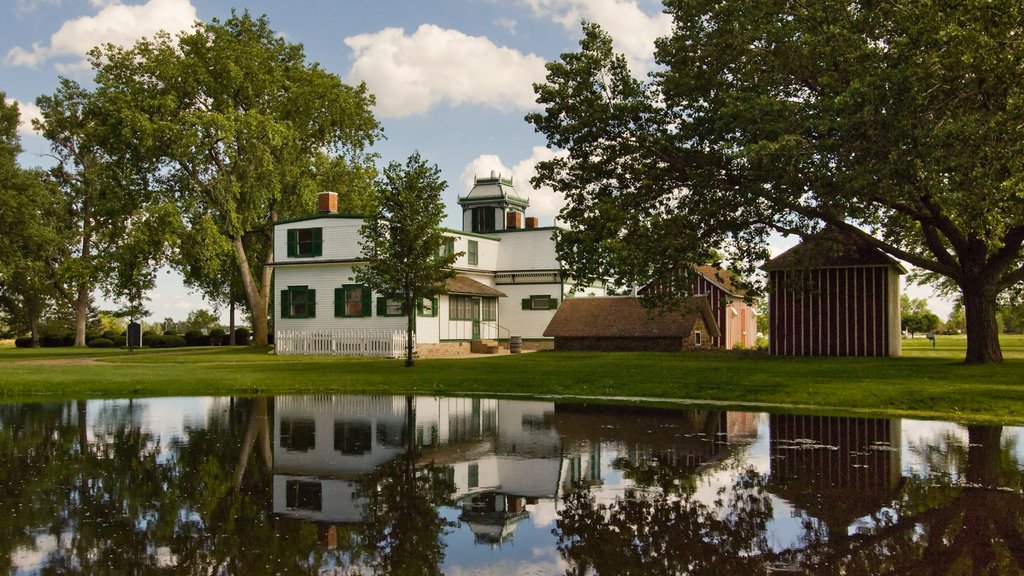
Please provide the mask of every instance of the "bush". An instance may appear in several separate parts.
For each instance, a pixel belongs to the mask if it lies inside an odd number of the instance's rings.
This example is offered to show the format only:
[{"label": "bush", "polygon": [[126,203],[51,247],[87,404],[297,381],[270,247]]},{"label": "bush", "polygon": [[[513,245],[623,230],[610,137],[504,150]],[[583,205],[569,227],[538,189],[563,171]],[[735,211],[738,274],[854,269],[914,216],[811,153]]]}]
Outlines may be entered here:
[{"label": "bush", "polygon": [[248,345],[250,338],[250,331],[246,328],[240,327],[235,329],[234,333],[235,335],[235,343],[238,345]]},{"label": "bush", "polygon": [[107,338],[103,337],[95,338],[88,342],[87,346],[91,348],[109,348],[114,347],[114,342]]},{"label": "bush", "polygon": [[64,345],[63,337],[58,335],[49,334],[41,337],[40,341],[41,347],[63,347]]},{"label": "bush", "polygon": [[209,345],[209,337],[198,330],[190,330],[185,334],[184,339],[188,346],[205,346]]},{"label": "bush", "polygon": [[163,335],[151,335],[143,337],[143,345],[152,348],[173,348],[186,346],[186,340],[179,336],[173,335],[169,336]]},{"label": "bush", "polygon": [[15,340],[15,346],[18,348],[31,348],[32,344],[32,337],[21,337],[16,339]]},{"label": "bush", "polygon": [[177,333],[174,331],[167,330],[169,331],[164,331],[163,334],[165,336],[177,336]]},{"label": "bush", "polygon": [[214,328],[209,331],[209,336],[215,338],[223,338],[226,334],[224,330],[220,328]]},{"label": "bush", "polygon": [[111,341],[115,342],[119,339],[121,335],[121,331],[117,330],[107,330],[102,333],[102,337]]},{"label": "bush", "polygon": [[75,335],[72,331],[63,335],[63,345],[69,347],[74,345],[75,339]]}]

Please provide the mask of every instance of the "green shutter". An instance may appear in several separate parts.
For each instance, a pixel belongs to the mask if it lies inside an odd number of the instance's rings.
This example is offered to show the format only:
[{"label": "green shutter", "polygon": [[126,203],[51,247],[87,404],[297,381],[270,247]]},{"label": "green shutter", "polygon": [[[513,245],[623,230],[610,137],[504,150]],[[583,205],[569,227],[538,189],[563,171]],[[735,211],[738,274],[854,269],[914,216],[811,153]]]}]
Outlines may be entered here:
[{"label": "green shutter", "polygon": [[297,229],[288,229],[287,232],[287,257],[297,257],[297,237],[298,233]]},{"label": "green shutter", "polygon": [[549,308],[552,309],[556,309],[558,308],[559,302],[557,298],[551,298],[549,301]]},{"label": "green shutter", "polygon": [[316,318],[316,302],[315,295],[316,291],[307,289],[306,293],[307,305],[307,311],[306,318]]},{"label": "green shutter", "polygon": [[290,318],[290,294],[289,290],[282,290],[280,302],[281,306],[281,318]]},{"label": "green shutter", "polygon": [[431,317],[437,317],[439,313],[439,297],[432,297],[432,312]]},{"label": "green shutter", "polygon": [[376,316],[385,316],[387,312],[387,304],[385,298],[378,296],[376,302]]},{"label": "green shutter", "polygon": [[525,310],[531,310],[532,308],[531,298],[525,298],[523,299],[522,300],[522,309]]},{"label": "green shutter", "polygon": [[372,317],[372,295],[370,289],[365,286],[361,286],[361,299],[362,317]]},{"label": "green shutter", "polygon": [[344,317],[344,288],[334,288],[334,317]]},{"label": "green shutter", "polygon": [[322,256],[322,228],[312,228],[313,234],[313,243],[312,256]]}]

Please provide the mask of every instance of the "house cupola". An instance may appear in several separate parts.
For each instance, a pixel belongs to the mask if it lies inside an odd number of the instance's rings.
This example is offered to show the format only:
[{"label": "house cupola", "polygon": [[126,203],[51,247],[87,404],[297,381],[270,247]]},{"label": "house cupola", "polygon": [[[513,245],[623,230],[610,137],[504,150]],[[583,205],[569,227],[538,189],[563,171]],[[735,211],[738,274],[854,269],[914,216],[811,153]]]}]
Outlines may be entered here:
[{"label": "house cupola", "polygon": [[492,170],[489,177],[475,177],[473,187],[467,196],[458,198],[458,202],[463,211],[463,230],[469,232],[484,233],[523,228],[526,222],[525,211],[530,201],[517,195],[511,177],[506,178]]}]

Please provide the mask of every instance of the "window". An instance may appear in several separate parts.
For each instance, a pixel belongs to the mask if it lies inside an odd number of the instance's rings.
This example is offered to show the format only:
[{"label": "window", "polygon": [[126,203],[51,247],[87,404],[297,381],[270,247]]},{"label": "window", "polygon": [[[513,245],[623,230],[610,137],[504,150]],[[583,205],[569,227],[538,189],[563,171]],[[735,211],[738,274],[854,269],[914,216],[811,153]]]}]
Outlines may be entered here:
[{"label": "window", "polygon": [[468,296],[459,296],[451,295],[449,298],[450,320],[474,320],[472,312],[472,298]]},{"label": "window", "polygon": [[334,423],[334,449],[345,455],[362,455],[371,451],[372,445],[372,431],[370,423],[365,421],[345,421],[341,420]]},{"label": "window", "polygon": [[468,240],[468,265],[478,265],[478,242],[473,240]]},{"label": "window", "polygon": [[482,321],[497,321],[497,298],[483,298],[482,303]]},{"label": "window", "polygon": [[495,209],[492,207],[478,207],[472,209],[471,232],[491,232],[495,231]]},{"label": "window", "polygon": [[363,285],[355,284],[350,285],[344,285],[340,288],[335,289],[335,317],[368,317],[372,315],[371,306],[371,292],[369,288]]},{"label": "window", "polygon": [[396,299],[381,297],[377,297],[377,316],[404,316],[403,307],[402,302]]},{"label": "window", "polygon": [[439,248],[438,253],[441,257],[455,253],[454,245],[455,241],[454,238],[445,237],[442,244]]},{"label": "window", "polygon": [[294,319],[303,318],[315,318],[315,290],[311,290],[306,286],[290,286],[285,290],[281,290],[281,317]]},{"label": "window", "polygon": [[531,295],[530,297],[522,300],[522,310],[547,310],[556,309],[558,306],[558,302],[557,298],[552,298],[548,295]]},{"label": "window", "polygon": [[468,470],[468,488],[471,489],[479,487],[479,465],[474,463],[469,465]]},{"label": "window", "polygon": [[322,228],[308,228],[304,229],[291,229],[287,230],[287,257],[313,257],[322,255]]},{"label": "window", "polygon": [[321,511],[322,507],[322,487],[320,482],[315,482],[295,480],[288,480],[286,483],[286,508],[296,510]]},{"label": "window", "polygon": [[702,333],[699,331],[695,331],[694,334],[694,343],[695,347],[701,347],[702,345]]},{"label": "window", "polygon": [[417,312],[419,317],[436,317],[438,308],[438,300],[436,297],[429,299],[422,299]]},{"label": "window", "polygon": [[288,451],[299,451],[304,452],[315,448],[316,443],[315,422],[311,419],[281,419],[279,439],[280,446]]}]

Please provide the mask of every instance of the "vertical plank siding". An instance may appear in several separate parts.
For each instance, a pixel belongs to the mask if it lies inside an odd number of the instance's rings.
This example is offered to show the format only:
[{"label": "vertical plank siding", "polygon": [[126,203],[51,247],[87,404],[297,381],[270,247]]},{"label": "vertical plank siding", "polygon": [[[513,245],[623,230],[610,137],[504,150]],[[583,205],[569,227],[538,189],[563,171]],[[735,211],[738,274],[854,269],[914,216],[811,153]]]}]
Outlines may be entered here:
[{"label": "vertical plank siding", "polygon": [[769,350],[771,355],[790,356],[889,356],[892,352],[891,340],[900,336],[891,326],[899,326],[891,318],[891,284],[898,279],[895,271],[885,266],[810,269],[804,271],[786,270],[774,270],[769,273]]}]

